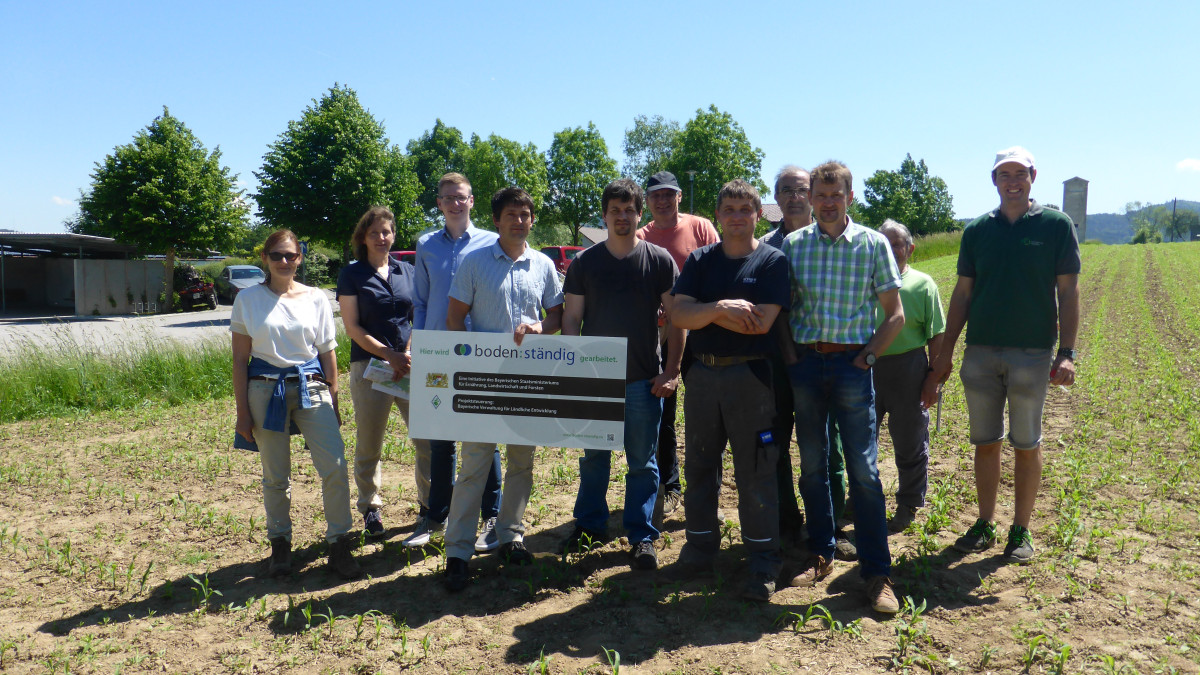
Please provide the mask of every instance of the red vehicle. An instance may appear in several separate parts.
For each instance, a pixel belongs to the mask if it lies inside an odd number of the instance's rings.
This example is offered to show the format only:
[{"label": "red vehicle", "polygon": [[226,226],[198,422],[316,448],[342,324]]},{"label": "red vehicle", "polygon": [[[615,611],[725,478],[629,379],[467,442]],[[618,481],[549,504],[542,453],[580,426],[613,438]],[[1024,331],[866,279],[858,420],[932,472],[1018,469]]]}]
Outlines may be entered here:
[{"label": "red vehicle", "polygon": [[181,305],[185,311],[189,311],[200,305],[204,305],[213,310],[217,307],[217,296],[214,288],[214,284],[206,281],[193,269],[189,269],[182,274],[182,288],[177,291]]},{"label": "red vehicle", "polygon": [[579,246],[548,246],[540,249],[542,253],[550,257],[554,262],[557,269],[560,273],[565,275],[567,269],[578,254],[586,248]]},{"label": "red vehicle", "polygon": [[406,262],[415,266],[415,251],[391,251],[390,254],[393,258],[401,262]]}]

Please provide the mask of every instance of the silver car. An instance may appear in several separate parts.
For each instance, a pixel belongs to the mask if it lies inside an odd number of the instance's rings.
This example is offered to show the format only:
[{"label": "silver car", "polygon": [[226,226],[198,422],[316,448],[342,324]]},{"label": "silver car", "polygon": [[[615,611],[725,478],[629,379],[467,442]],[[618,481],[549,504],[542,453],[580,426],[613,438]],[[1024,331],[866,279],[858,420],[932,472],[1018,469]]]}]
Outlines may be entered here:
[{"label": "silver car", "polygon": [[216,291],[219,297],[225,299],[232,303],[240,291],[251,286],[264,282],[266,277],[264,271],[257,266],[249,265],[229,265],[218,276],[215,282]]}]

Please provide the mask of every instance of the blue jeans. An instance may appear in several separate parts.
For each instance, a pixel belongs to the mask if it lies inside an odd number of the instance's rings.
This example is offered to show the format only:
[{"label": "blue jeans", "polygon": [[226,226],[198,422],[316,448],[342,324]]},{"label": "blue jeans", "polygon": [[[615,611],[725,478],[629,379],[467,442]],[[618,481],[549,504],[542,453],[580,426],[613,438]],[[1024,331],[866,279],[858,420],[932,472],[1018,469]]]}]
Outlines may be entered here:
[{"label": "blue jeans", "polygon": [[[431,457],[429,501],[428,509],[422,509],[421,515],[426,516],[438,523],[444,523],[449,515],[455,479],[457,458],[455,441],[429,440]],[[501,462],[498,449],[494,453],[491,467],[486,480],[480,509],[481,517],[486,520],[498,516],[501,497]]]},{"label": "blue jeans", "polygon": [[862,575],[868,577],[890,574],[890,551],[888,545],[884,495],[877,467],[877,431],[871,370],[858,369],[852,363],[859,351],[821,354],[801,345],[796,345],[798,362],[789,367],[796,417],[796,436],[801,462],[800,489],[806,511],[811,551],[828,559],[833,559],[835,523],[828,470],[829,450],[828,417],[833,414],[839,426],[854,512],[855,533]]},{"label": "blue jeans", "polygon": [[[659,427],[662,411],[662,399],[652,393],[649,379],[626,383],[625,402],[624,445],[628,467],[626,482],[623,523],[631,543],[656,540],[659,534],[651,522],[659,485],[659,473],[656,456]],[[574,509],[576,526],[592,532],[606,533],[609,511],[606,497],[610,476],[612,451],[585,450],[584,455],[580,460],[580,485]]]}]

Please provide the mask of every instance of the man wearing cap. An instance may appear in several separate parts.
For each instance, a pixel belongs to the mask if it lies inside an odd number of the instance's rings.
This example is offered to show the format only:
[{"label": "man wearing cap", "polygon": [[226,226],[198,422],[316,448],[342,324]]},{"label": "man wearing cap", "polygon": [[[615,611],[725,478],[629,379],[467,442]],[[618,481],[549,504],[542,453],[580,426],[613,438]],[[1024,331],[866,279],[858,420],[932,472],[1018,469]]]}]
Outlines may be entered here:
[{"label": "man wearing cap", "polygon": [[[794,344],[784,344],[785,360],[794,363],[788,368],[795,401],[796,437],[801,459],[801,493],[805,506],[811,554],[791,580],[792,585],[814,585],[832,572],[835,547],[835,528],[828,473],[829,447],[827,420],[831,413],[838,419],[849,480],[859,561],[872,608],[881,613],[894,614],[900,610],[890,578],[891,562],[887,538],[885,501],[876,463],[877,439],[871,368],[905,323],[898,295],[901,280],[885,236],[853,222],[846,214],[853,197],[851,172],[843,163],[830,161],[811,171],[811,191],[817,222],[786,237],[783,250],[791,269],[792,309],[789,322]],[[885,320],[876,328],[876,307],[881,309]]]},{"label": "man wearing cap", "polygon": [[[916,248],[909,228],[896,220],[888,219],[877,230],[887,238],[901,276],[900,298],[905,318],[904,326],[893,342],[878,358],[873,370],[876,418],[880,425],[886,414],[898,473],[895,515],[888,522],[889,533],[897,533],[906,529],[912,522],[918,509],[924,506],[928,476],[929,440],[929,412],[921,396],[931,364],[940,351],[944,336],[945,319],[936,282],[929,276],[909,266],[908,261]],[[877,318],[882,322],[886,318],[881,315]]]},{"label": "man wearing cap", "polygon": [[788,264],[778,249],[758,243],[753,233],[762,210],[758,191],[746,181],[738,178],[725,184],[718,194],[716,216],[725,234],[724,241],[698,249],[689,255],[674,289],[673,324],[689,330],[696,359],[686,379],[688,391],[685,401],[685,468],[689,491],[685,494],[686,540],[677,566],[681,573],[711,571],[723,535],[717,515],[724,451],[728,443],[734,467],[742,539],[750,557],[750,571],[741,588],[743,598],[765,603],[774,592],[781,567],[776,481],[779,447],[790,439],[775,437],[773,426],[776,415],[770,356],[777,349],[770,331],[780,311],[789,305]]},{"label": "man wearing cap", "polygon": [[1000,198],[1000,207],[976,219],[964,229],[957,266],[958,279],[950,301],[945,342],[927,379],[924,395],[927,404],[936,399],[937,387],[950,376],[955,342],[966,325],[966,346],[960,371],[969,413],[970,441],[976,446],[974,463],[979,513],[977,521],[953,546],[961,552],[980,552],[992,546],[996,538],[995,507],[1000,477],[1005,403],[1009,412],[1008,440],[1015,450],[1015,507],[1004,555],[1011,562],[1028,563],[1035,553],[1028,528],[1042,474],[1042,414],[1048,384],[1071,386],[1075,379],[1075,344],[1079,321],[1078,276],[1081,266],[1077,236],[1071,219],[1060,211],[1045,208],[1029,197],[1037,173],[1032,154],[1017,145],[997,153],[991,176]]},{"label": "man wearing cap", "polygon": [[[666,249],[680,270],[689,254],[698,248],[718,242],[720,238],[711,221],[694,215],[680,213],[682,193],[675,176],[669,171],[655,173],[647,182],[645,193],[653,220],[635,233],[637,237]],[[681,503],[682,494],[675,428],[677,397],[674,391],[668,392],[659,390],[654,393],[664,398],[662,418],[660,423],[657,456],[662,489],[663,515],[670,515]],[[685,345],[680,363],[670,364],[664,360],[670,355],[666,343],[667,331],[665,327],[660,336],[660,350],[663,360],[661,366],[664,371],[678,372],[685,376],[692,360],[689,349]]]}]

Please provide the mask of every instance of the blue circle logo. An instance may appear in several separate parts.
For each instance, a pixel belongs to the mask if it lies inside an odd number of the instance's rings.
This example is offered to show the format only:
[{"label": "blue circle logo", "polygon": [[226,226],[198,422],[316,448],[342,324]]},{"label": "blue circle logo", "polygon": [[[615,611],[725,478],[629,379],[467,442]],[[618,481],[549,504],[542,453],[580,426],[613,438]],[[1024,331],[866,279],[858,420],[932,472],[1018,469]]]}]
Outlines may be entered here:
[{"label": "blue circle logo", "polygon": [[454,348],[454,353],[461,356],[469,356],[471,353],[471,348],[469,345],[459,343]]}]

